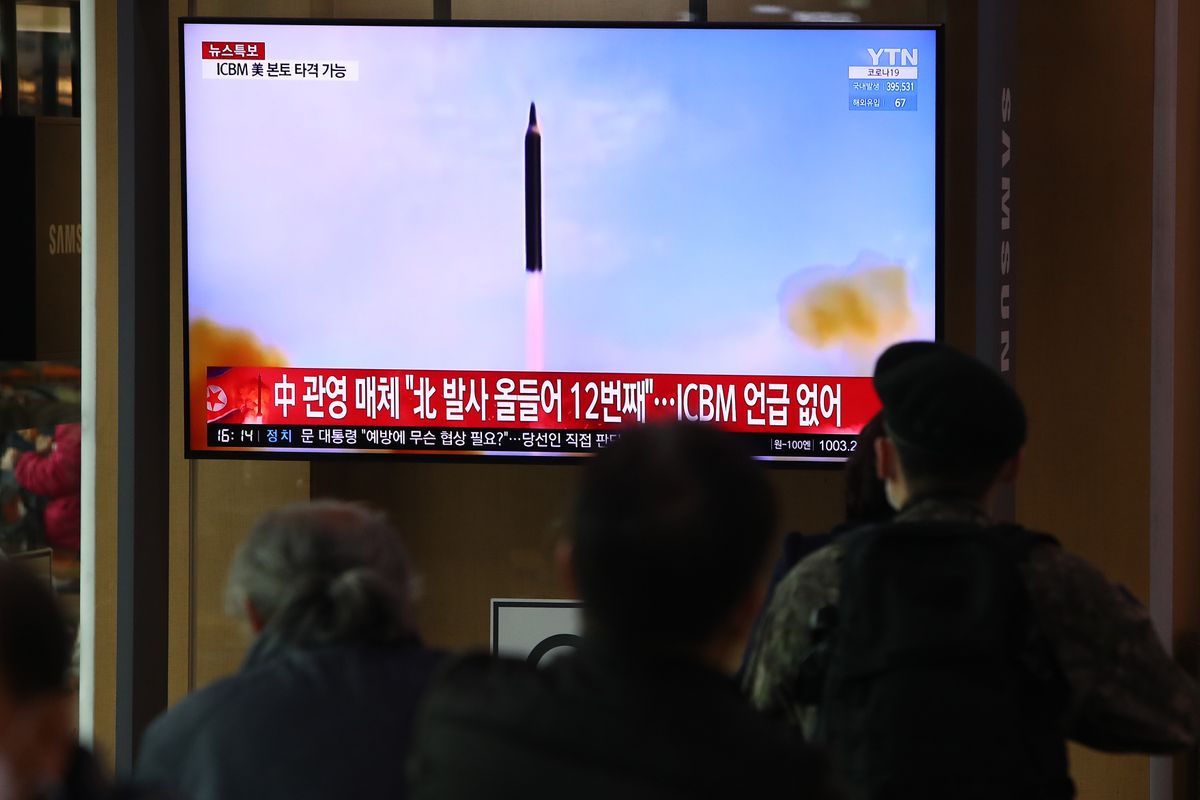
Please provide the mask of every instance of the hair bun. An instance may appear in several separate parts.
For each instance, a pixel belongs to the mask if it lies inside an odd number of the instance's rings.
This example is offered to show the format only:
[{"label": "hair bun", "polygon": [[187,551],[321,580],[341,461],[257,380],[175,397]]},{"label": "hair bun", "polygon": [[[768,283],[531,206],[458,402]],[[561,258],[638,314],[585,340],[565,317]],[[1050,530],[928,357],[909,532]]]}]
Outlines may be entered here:
[{"label": "hair bun", "polygon": [[329,639],[336,640],[393,632],[383,630],[391,627],[390,610],[395,604],[395,589],[373,567],[357,566],[345,570],[336,576],[328,583],[326,591],[332,618],[326,633]]}]

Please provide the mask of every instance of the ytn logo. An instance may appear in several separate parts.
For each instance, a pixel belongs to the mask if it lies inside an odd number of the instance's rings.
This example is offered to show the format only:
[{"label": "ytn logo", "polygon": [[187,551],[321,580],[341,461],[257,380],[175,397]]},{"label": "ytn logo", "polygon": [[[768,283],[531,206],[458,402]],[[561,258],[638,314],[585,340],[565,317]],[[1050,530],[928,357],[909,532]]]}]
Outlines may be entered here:
[{"label": "ytn logo", "polygon": [[907,65],[918,66],[918,49],[896,48],[884,48],[876,49],[868,48],[868,53],[871,58],[873,66],[881,66],[881,61],[886,56],[887,60],[883,63],[888,66]]}]

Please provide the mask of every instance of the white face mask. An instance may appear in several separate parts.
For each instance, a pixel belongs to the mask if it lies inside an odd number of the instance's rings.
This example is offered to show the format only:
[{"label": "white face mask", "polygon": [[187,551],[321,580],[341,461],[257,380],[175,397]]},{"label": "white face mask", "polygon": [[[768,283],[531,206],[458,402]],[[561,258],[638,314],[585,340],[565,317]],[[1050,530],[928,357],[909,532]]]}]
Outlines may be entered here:
[{"label": "white face mask", "polygon": [[884,483],[884,489],[886,498],[890,506],[896,511],[900,511],[906,500],[906,492],[902,491],[895,481],[887,479]]}]

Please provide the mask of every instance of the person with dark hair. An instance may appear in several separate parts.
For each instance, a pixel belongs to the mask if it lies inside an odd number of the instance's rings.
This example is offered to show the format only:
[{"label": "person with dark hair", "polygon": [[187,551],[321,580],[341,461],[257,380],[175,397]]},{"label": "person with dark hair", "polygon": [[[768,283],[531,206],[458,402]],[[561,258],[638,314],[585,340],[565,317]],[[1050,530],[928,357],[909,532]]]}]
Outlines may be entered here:
[{"label": "person with dark hair", "polygon": [[698,425],[676,424],[633,428],[595,458],[584,473],[576,498],[569,541],[560,548],[559,562],[565,580],[583,600],[584,634],[580,648],[539,669],[522,662],[471,655],[450,665],[430,692],[419,718],[416,748],[410,761],[411,797],[444,800],[463,798],[675,798],[777,796],[824,798],[831,796],[825,759],[784,727],[759,716],[743,699],[732,676],[764,595],[775,526],[774,498],[762,472],[729,435]]},{"label": "person with dark hair", "polygon": [[114,789],[104,777],[94,758],[76,744],[72,664],[73,640],[69,624],[47,582],[13,562],[0,559],[0,797],[9,800],[114,800],[146,796],[128,789]]},{"label": "person with dark hair", "polygon": [[856,440],[855,450],[848,457],[845,466],[845,519],[829,532],[813,534],[791,533],[784,537],[782,553],[772,579],[772,589],[803,558],[829,544],[843,533],[866,525],[884,522],[890,519],[894,513],[884,492],[884,482],[876,475],[875,443],[884,433],[881,411],[863,426]]},{"label": "person with dark hair", "polygon": [[845,518],[848,525],[855,527],[889,521],[895,513],[887,499],[884,481],[879,478],[876,463],[876,442],[886,434],[881,410],[860,431],[854,452],[849,455],[845,468],[846,483]]},{"label": "person with dark hair", "polygon": [[20,799],[37,797],[49,788],[59,786],[70,767],[75,752],[70,677],[72,646],[68,625],[50,589],[34,576],[12,562],[0,561],[0,797]]},{"label": "person with dark hair", "polygon": [[402,762],[409,745],[416,704],[440,659],[417,639],[413,602],[415,579],[400,536],[381,514],[350,503],[322,501],[283,507],[262,516],[234,557],[228,593],[229,610],[243,616],[257,636],[242,670],[187,697],[153,723],[144,736],[136,770],[138,781],[167,788],[189,800],[239,800],[406,797]]},{"label": "person with dark hair", "polygon": [[897,514],[892,522],[851,533],[799,563],[778,587],[748,668],[746,683],[754,704],[803,728],[807,735],[828,746],[853,798],[1022,798],[1055,800],[1073,797],[1065,738],[1103,750],[1166,753],[1194,744],[1200,712],[1198,688],[1164,650],[1144,609],[1129,594],[1047,535],[991,522],[986,511],[996,490],[1017,474],[1028,425],[1018,394],[991,368],[946,346],[912,341],[890,348],[878,360],[873,381],[883,404],[884,435],[875,444],[878,475]]},{"label": "person with dark hair", "polygon": [[780,555],[772,573],[763,613],[759,617],[744,657],[743,666],[738,675],[739,682],[744,682],[748,661],[759,639],[764,618],[777,586],[798,563],[810,554],[828,545],[846,533],[866,525],[882,523],[892,518],[894,512],[887,500],[883,482],[876,473],[875,443],[884,433],[881,411],[865,424],[857,437],[854,450],[847,459],[845,466],[845,519],[830,531],[813,534],[792,531],[784,537]]}]

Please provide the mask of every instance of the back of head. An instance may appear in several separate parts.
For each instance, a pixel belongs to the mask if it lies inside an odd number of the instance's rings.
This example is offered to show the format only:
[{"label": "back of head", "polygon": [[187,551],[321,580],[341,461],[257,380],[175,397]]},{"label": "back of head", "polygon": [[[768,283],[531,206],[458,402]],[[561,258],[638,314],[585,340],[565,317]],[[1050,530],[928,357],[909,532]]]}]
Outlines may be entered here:
[{"label": "back of head", "polygon": [[50,588],[39,578],[12,562],[0,560],[0,688],[12,699],[19,702],[69,690],[73,647],[68,624]]},{"label": "back of head", "polygon": [[1,795],[16,798],[45,796],[46,787],[58,787],[69,769],[75,744],[73,704],[70,694],[73,645],[70,629],[53,593],[45,580],[9,561],[0,561],[0,761],[3,765]]},{"label": "back of head", "polygon": [[388,642],[402,639],[415,634],[412,603],[414,581],[409,560],[399,535],[382,514],[348,502],[319,501],[286,506],[267,513],[259,520],[236,554],[231,571],[228,599],[232,611],[240,611],[248,604],[263,626],[263,632],[287,644],[303,646],[352,641]]},{"label": "back of head", "polygon": [[992,369],[976,359],[944,345],[928,342],[906,342],[889,348],[877,362],[873,383],[883,403],[883,421],[887,436],[895,445],[908,482],[917,491],[952,491],[976,498],[982,497],[995,480],[1004,464],[1018,454],[1026,439],[1027,423],[1023,404],[1014,390]]},{"label": "back of head", "polygon": [[668,650],[704,644],[720,627],[762,572],[773,541],[775,514],[773,495],[763,473],[731,436],[708,426],[690,424],[648,425],[630,430],[593,460],[583,478],[574,510],[573,535],[574,568],[590,634],[643,647]]}]

